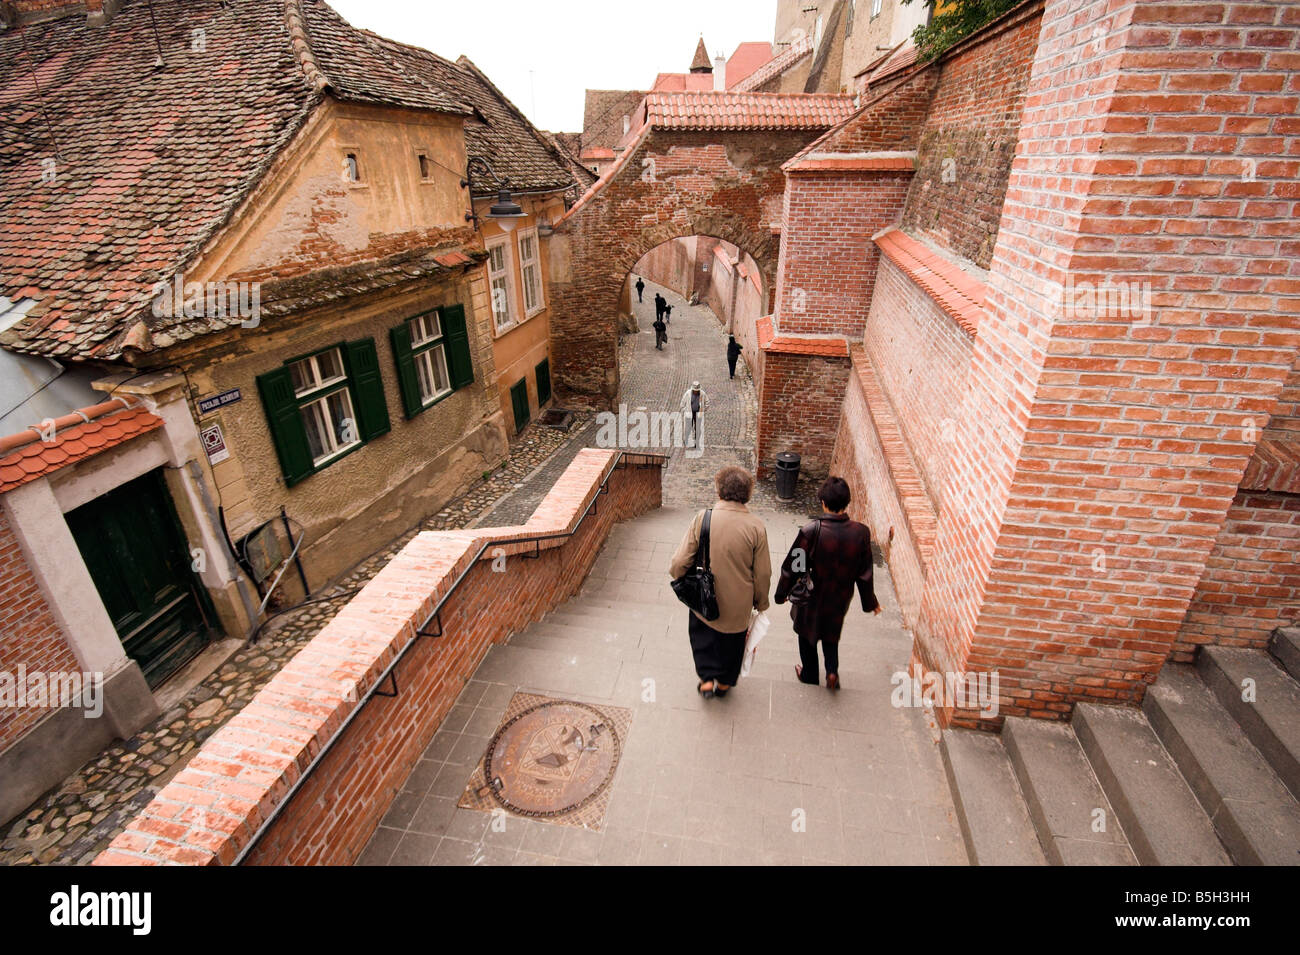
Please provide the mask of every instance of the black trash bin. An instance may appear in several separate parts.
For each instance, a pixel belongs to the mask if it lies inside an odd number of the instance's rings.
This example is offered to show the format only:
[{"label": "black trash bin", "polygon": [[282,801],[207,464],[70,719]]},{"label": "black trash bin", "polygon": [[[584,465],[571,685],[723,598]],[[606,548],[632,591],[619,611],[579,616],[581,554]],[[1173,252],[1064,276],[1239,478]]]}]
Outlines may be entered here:
[{"label": "black trash bin", "polygon": [[800,468],[801,458],[799,454],[792,452],[783,452],[776,455],[776,471],[775,475],[777,496],[781,502],[792,502],[796,496],[796,486]]}]

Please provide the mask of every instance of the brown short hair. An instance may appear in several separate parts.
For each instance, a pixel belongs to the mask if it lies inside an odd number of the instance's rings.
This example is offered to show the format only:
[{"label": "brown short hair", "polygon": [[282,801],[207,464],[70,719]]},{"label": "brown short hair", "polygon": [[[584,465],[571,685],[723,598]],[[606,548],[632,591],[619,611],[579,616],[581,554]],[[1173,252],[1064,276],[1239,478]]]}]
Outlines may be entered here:
[{"label": "brown short hair", "polygon": [[729,466],[721,469],[715,476],[715,484],[719,500],[746,503],[751,497],[753,486],[753,477],[747,470],[737,466]]},{"label": "brown short hair", "polygon": [[850,488],[845,480],[836,476],[829,476],[821,486],[818,492],[818,498],[830,511],[838,513],[846,509],[851,500]]}]

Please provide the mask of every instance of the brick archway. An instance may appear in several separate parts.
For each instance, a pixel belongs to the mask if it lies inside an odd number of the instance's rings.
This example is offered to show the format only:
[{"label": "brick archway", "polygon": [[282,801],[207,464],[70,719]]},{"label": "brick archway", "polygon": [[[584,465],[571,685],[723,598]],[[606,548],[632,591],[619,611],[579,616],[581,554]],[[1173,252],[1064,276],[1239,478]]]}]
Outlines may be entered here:
[{"label": "brick archway", "polygon": [[567,407],[613,408],[619,391],[616,312],[624,280],[643,255],[667,241],[699,234],[724,240],[749,253],[760,269],[769,311],[775,295],[785,178],[781,165],[853,110],[851,97],[801,94],[651,93],[640,107],[641,128],[617,162],[557,224],[550,241],[551,327],[556,393]]}]

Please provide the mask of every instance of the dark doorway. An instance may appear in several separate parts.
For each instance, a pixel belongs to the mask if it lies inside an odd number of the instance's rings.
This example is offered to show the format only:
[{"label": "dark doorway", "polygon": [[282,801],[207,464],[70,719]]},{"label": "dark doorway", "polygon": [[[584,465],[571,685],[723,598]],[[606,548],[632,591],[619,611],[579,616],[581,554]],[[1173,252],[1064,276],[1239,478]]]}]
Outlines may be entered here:
[{"label": "dark doorway", "polygon": [[530,420],[530,411],[526,379],[521,378],[510,390],[516,434],[522,432]]},{"label": "dark doorway", "polygon": [[128,656],[139,664],[150,687],[157,687],[204,648],[212,640],[209,622],[214,619],[205,589],[191,568],[190,556],[160,468],[115,489],[68,513],[65,518]]}]

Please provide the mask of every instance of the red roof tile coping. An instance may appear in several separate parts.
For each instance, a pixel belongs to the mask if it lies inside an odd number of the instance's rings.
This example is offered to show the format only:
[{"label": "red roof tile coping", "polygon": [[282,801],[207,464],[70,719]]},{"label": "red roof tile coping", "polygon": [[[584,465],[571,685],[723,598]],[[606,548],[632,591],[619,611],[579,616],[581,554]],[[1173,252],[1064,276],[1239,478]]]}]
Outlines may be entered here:
[{"label": "red roof tile coping", "polygon": [[1300,495],[1300,439],[1279,437],[1264,437],[1260,441],[1240,483],[1241,488],[1249,490],[1261,490]]},{"label": "red roof tile coping", "polygon": [[162,427],[163,420],[142,406],[132,406],[108,415],[104,409],[117,409],[120,398],[109,402],[86,409],[86,420],[75,414],[56,419],[52,441],[41,440],[39,432],[29,431],[0,440],[0,453],[8,449],[3,445],[15,438],[24,438],[23,444],[0,460],[0,495],[32,481]]},{"label": "red roof tile coping", "polygon": [[[130,402],[120,397],[95,405],[75,410],[53,421],[56,430],[60,430],[95,419],[111,412],[131,407]],[[41,431],[37,425],[11,435],[0,437],[0,455],[41,439]]]},{"label": "red roof tile coping", "polygon": [[848,357],[850,353],[848,341],[841,337],[783,336],[776,333],[773,322],[773,316],[769,315],[759,319],[756,324],[757,337],[760,350],[781,354],[793,354],[828,357]]},{"label": "red roof tile coping", "polygon": [[811,53],[813,48],[813,36],[805,34],[778,55],[736,83],[733,90],[737,92],[748,91],[779,75]]},{"label": "red roof tile coping", "polygon": [[645,99],[647,124],[656,128],[713,130],[720,129],[810,129],[832,127],[847,119],[855,111],[853,97],[837,94],[816,94],[650,91]]},{"label": "red roof tile coping", "polygon": [[897,491],[905,519],[920,557],[923,573],[930,564],[934,555],[937,532],[937,517],[932,501],[916,466],[896,415],[884,390],[879,383],[863,346],[855,343],[850,352],[854,374],[851,380],[856,381],[861,391],[887,463],[889,476]]},{"label": "red roof tile coping", "polygon": [[970,336],[975,337],[984,311],[987,291],[986,284],[901,230],[893,229],[874,238],[876,245],[887,258],[897,266]]},{"label": "red roof tile coping", "polygon": [[830,171],[859,172],[888,172],[905,171],[910,173],[915,171],[915,153],[866,153],[855,156],[818,155],[813,154],[803,158],[797,157],[782,167],[791,173],[821,172]]}]

